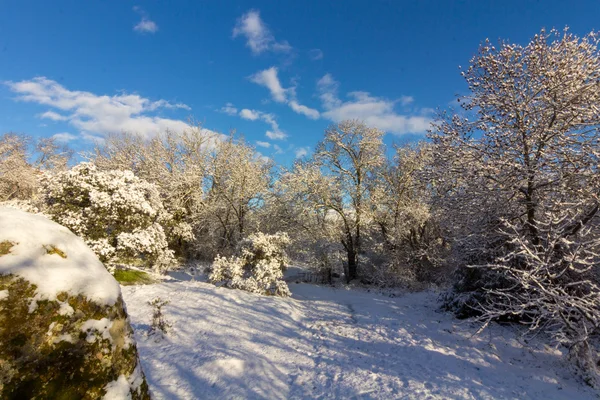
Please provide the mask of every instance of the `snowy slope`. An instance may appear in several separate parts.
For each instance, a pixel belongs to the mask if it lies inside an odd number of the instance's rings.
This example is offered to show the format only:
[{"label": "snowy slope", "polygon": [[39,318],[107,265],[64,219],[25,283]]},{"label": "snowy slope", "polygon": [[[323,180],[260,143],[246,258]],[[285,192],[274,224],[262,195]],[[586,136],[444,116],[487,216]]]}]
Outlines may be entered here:
[{"label": "snowy slope", "polygon": [[[172,281],[154,285],[123,287],[123,293],[136,335],[143,366],[153,395],[159,399],[289,399],[320,398],[371,399],[421,398],[442,399],[455,398],[478,399],[587,399],[598,398],[593,390],[584,386],[568,372],[557,351],[524,349],[510,329],[497,327],[479,337],[471,338],[476,328],[438,312],[434,293],[419,293],[391,299],[377,294],[301,284],[291,284],[292,299],[266,297],[215,287],[206,283]],[[157,296],[172,301],[164,310],[174,327],[172,333],[160,342],[145,336],[152,312],[146,302]]]}]

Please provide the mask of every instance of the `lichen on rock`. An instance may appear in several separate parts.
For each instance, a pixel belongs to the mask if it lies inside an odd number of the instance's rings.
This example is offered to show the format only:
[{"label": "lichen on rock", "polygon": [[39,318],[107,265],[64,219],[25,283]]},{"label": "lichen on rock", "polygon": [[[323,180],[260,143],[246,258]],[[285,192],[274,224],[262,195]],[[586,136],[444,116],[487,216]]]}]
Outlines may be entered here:
[{"label": "lichen on rock", "polygon": [[[63,227],[44,218],[19,211],[0,208],[0,242],[11,242],[10,251],[0,257],[0,398],[15,399],[35,398],[54,399],[118,399],[122,398],[149,399],[149,392],[139,361],[135,343],[118,284],[87,247],[81,247],[81,240]],[[63,282],[39,282],[40,277],[51,277],[54,267],[57,274],[63,274]],[[87,272],[94,281],[86,281],[79,268]],[[61,250],[64,256],[54,251],[46,251],[49,245]],[[59,238],[60,243],[53,243],[48,236]],[[109,287],[100,287],[99,282]],[[53,294],[51,288],[57,288]]]}]

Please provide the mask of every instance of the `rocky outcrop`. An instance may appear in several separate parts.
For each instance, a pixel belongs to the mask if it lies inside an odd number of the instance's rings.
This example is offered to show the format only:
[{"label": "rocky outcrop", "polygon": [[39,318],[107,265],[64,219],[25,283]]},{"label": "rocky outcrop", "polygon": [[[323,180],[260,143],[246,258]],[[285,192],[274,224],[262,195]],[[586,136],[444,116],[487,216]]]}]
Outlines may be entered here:
[{"label": "rocky outcrop", "polygon": [[141,369],[133,336],[118,284],[84,243],[67,229],[43,217],[12,209],[0,208],[0,398],[26,399],[30,398],[49,399],[149,399],[148,387]]}]

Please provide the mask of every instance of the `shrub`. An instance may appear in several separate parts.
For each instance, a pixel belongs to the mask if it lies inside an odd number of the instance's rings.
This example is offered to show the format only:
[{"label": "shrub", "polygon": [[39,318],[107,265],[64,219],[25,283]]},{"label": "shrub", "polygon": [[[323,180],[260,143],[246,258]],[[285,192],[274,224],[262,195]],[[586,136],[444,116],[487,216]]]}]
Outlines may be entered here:
[{"label": "shrub", "polygon": [[165,209],[155,186],[137,177],[130,171],[98,171],[94,165],[89,163],[82,163],[70,170],[46,177],[43,182],[47,212],[52,219],[64,225],[83,238],[101,260],[112,267],[120,263],[137,264],[160,271],[170,268],[175,262],[173,252],[169,249],[163,226],[168,226],[172,218]]},{"label": "shrub", "polygon": [[230,288],[239,289],[255,293],[267,295],[287,296],[291,294],[287,285],[282,279],[285,266],[289,261],[285,252],[285,248],[291,241],[286,233],[277,233],[272,235],[260,233],[256,233],[243,240],[240,246],[239,254],[228,258],[217,256],[214,261],[208,281]]},{"label": "shrub", "polygon": [[158,297],[152,301],[147,303],[153,307],[152,323],[149,332],[151,334],[159,333],[163,335],[168,333],[168,331],[172,326],[166,319],[161,308],[170,303]]}]

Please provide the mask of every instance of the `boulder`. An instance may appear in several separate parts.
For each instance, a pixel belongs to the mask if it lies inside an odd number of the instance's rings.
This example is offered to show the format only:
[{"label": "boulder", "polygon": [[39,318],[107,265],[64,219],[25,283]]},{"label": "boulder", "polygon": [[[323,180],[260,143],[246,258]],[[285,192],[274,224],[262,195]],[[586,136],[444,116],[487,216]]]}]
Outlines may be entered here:
[{"label": "boulder", "polygon": [[0,206],[0,399],[150,399],[149,392],[141,366],[119,285],[85,243],[66,228],[44,217]]}]

